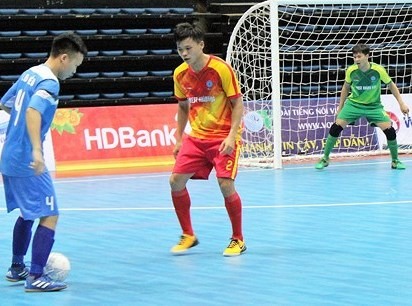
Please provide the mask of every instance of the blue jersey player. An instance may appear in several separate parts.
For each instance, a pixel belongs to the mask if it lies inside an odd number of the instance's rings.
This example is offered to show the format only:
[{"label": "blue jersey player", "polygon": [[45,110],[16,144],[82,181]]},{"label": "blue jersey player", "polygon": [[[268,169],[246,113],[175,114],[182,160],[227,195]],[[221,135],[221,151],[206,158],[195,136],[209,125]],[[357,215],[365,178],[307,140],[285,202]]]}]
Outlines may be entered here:
[{"label": "blue jersey player", "polygon": [[[87,49],[81,38],[72,32],[66,32],[54,38],[49,56],[45,63],[31,68],[25,71],[0,100],[0,107],[11,115],[1,156],[0,170],[3,177],[6,202],[8,213],[15,209],[20,209],[20,214],[14,226],[12,247],[13,251],[12,263],[6,275],[6,279],[13,282],[25,280],[25,291],[57,291],[67,288],[65,283],[51,280],[43,271],[54,242],[54,235],[59,213],[53,183],[44,161],[42,145],[55,113],[58,104],[59,82],[72,76],[87,54]],[[39,223],[33,236],[31,265],[30,270],[25,266],[24,261],[32,236],[32,225],[39,218]]]}]

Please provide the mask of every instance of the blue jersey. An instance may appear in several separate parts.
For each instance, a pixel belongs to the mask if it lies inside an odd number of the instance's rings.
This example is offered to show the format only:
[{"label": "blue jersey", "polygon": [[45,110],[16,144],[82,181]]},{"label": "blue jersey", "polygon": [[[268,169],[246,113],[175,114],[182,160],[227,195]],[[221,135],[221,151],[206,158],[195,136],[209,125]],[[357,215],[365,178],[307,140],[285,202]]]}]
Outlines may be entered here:
[{"label": "blue jersey", "polygon": [[41,137],[43,142],[52,122],[58,103],[58,95],[60,88],[58,79],[46,65],[39,65],[31,68],[24,72],[2,98],[0,102],[7,107],[11,108],[10,119],[7,129],[6,136],[1,157],[0,170],[4,175],[22,177],[35,175],[34,170],[29,167],[32,160],[32,147],[26,125],[26,111],[29,107],[34,109],[41,113]]}]

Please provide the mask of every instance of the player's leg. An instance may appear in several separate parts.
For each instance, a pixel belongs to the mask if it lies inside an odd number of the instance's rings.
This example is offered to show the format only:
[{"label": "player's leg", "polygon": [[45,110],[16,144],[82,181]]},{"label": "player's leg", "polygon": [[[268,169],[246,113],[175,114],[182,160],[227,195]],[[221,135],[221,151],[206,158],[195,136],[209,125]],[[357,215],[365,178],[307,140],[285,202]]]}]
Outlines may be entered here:
[{"label": "player's leg", "polygon": [[35,232],[33,237],[32,250],[32,262],[30,271],[30,275],[37,279],[43,275],[43,270],[47,262],[48,257],[51,252],[54,243],[55,229],[57,224],[58,216],[54,215],[40,218],[39,224]]},{"label": "player's leg", "polygon": [[171,189],[171,196],[177,217],[182,230],[182,234],[178,243],[170,249],[171,253],[175,254],[179,254],[186,251],[190,248],[196,246],[199,242],[194,232],[191,220],[191,214],[190,210],[191,204],[190,196],[186,186],[188,180],[193,177],[201,179],[207,179],[212,166],[207,164],[204,155],[204,151],[199,148],[195,138],[187,137],[183,141],[183,143],[178,155],[171,175],[169,181]]},{"label": "player's leg", "polygon": [[321,159],[315,166],[316,169],[322,169],[328,166],[329,164],[329,160],[330,154],[332,151],[341,133],[348,123],[347,121],[339,119],[337,119],[335,123],[333,123],[329,131],[329,133],[325,143],[324,152],[323,156]]},{"label": "player's leg", "polygon": [[319,162],[315,166],[316,169],[323,169],[329,165],[329,157],[337,141],[340,134],[343,130],[349,123],[354,122],[361,117],[361,113],[359,108],[355,107],[347,100],[343,107],[340,111],[335,122],[331,126],[324,148],[324,152],[323,156]]},{"label": "player's leg", "polygon": [[391,163],[391,168],[394,169],[403,170],[406,168],[404,164],[399,160],[398,155],[398,145],[396,137],[396,132],[394,128],[392,126],[391,122],[379,122],[375,124],[381,128],[385,135],[387,139],[387,142],[391,157],[392,162]]},{"label": "player's leg", "polygon": [[234,180],[230,178],[218,178],[219,186],[221,190],[223,196],[226,209],[231,223],[232,231],[231,241],[223,253],[224,256],[237,256],[241,254],[246,251],[246,243],[245,245],[242,229],[242,204],[241,199],[235,188],[234,184]]},{"label": "player's leg", "polygon": [[[12,263],[6,275],[6,280],[13,282],[24,281],[29,273],[29,268],[25,267],[24,258],[27,252],[31,239],[33,220],[26,220],[21,216],[19,216],[16,221],[13,229],[12,252]],[[13,178],[3,175],[3,180],[7,207],[9,212],[19,207],[13,193],[19,193],[19,190],[16,190],[16,185],[13,181]]]},{"label": "player's leg", "polygon": [[196,246],[198,242],[197,238],[194,233],[192,224],[191,219],[191,215],[190,211],[191,203],[190,196],[186,188],[186,184],[189,179],[193,176],[193,173],[187,174],[183,174],[173,173],[170,178],[170,181],[172,202],[174,206],[176,215],[182,230],[182,234],[179,241],[176,245],[172,247],[170,251],[175,254],[181,253],[186,251],[190,248]]},{"label": "player's leg", "polygon": [[190,196],[186,187],[187,182],[193,174],[183,174],[173,173],[170,178],[171,194],[172,200],[175,210],[177,216],[182,229],[183,235],[193,236],[194,234],[191,221],[190,210],[191,203]]},{"label": "player's leg", "polygon": [[19,178],[19,184],[21,192],[19,199],[20,203],[19,205],[23,218],[29,220],[40,219],[39,224],[33,236],[32,247],[32,254],[30,272],[26,279],[25,290],[30,292],[33,291],[39,292],[56,291],[64,289],[68,286],[64,283],[51,280],[47,275],[43,275],[43,271],[52,248],[54,241],[55,230],[59,214],[54,187],[49,173],[46,172],[40,175],[29,177]]},{"label": "player's leg", "polygon": [[232,227],[232,234],[230,243],[223,253],[224,256],[236,256],[241,254],[246,251],[242,229],[242,204],[241,199],[235,188],[235,180],[238,168],[238,161],[240,149],[240,143],[236,143],[235,147],[231,155],[222,155],[218,150],[221,142],[217,142],[215,148],[217,151],[214,159],[216,172],[220,189],[224,199],[225,205]]},{"label": "player's leg", "polygon": [[31,240],[33,220],[25,220],[20,216],[16,221],[13,231],[13,237],[12,248],[13,252],[12,263],[6,275],[6,279],[11,282],[24,281],[27,277],[29,273],[29,269],[25,266],[24,259],[28,249]]},{"label": "player's leg", "polygon": [[52,215],[50,216],[42,217],[33,237],[32,250],[32,264],[30,270],[30,275],[26,278],[25,290],[28,292],[37,292],[58,291],[66,288],[67,286],[64,282],[56,281],[52,279],[47,275],[44,274],[44,268],[46,264],[54,243],[55,230],[57,223],[58,215]]},{"label": "player's leg", "polygon": [[382,129],[387,139],[388,146],[390,153],[392,162],[390,167],[393,169],[403,170],[407,167],[398,159],[398,145],[396,137],[396,130],[392,127],[392,123],[390,118],[386,111],[384,110],[383,105],[379,105],[379,106],[373,109],[368,110],[366,118],[373,125],[377,126]]}]

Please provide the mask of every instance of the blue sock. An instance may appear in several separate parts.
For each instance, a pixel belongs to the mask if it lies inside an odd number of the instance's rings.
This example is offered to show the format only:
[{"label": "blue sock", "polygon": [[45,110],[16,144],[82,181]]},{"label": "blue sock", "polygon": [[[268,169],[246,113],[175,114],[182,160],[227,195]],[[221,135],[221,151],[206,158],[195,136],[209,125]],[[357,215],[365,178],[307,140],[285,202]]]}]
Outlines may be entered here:
[{"label": "blue sock", "polygon": [[13,250],[12,267],[24,266],[24,256],[26,255],[30,242],[32,234],[32,226],[34,222],[33,220],[25,220],[20,216],[16,221],[13,232]]},{"label": "blue sock", "polygon": [[32,275],[36,278],[40,277],[43,273],[43,270],[46,264],[51,251],[52,247],[54,243],[54,237],[55,231],[46,227],[39,225],[37,228],[33,238],[32,251],[32,262],[30,270],[30,275]]}]

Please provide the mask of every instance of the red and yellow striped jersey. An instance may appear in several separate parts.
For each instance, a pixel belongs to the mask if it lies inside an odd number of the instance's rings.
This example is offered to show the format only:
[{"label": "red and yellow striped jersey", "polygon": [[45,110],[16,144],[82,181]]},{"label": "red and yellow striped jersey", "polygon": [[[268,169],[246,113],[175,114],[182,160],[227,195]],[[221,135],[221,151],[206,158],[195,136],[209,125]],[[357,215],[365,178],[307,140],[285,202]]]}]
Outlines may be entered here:
[{"label": "red and yellow striped jersey", "polygon": [[189,121],[192,129],[190,135],[193,137],[204,139],[225,139],[229,133],[231,126],[232,107],[230,99],[237,98],[241,96],[239,84],[234,72],[230,65],[220,58],[211,55],[207,64],[201,71],[197,72],[193,71],[187,63],[183,63],[174,70],[174,92],[178,101],[183,101],[187,100],[190,104]]}]

